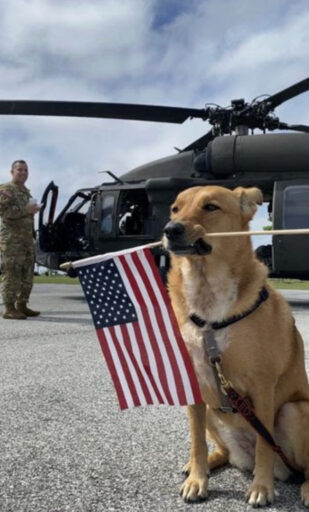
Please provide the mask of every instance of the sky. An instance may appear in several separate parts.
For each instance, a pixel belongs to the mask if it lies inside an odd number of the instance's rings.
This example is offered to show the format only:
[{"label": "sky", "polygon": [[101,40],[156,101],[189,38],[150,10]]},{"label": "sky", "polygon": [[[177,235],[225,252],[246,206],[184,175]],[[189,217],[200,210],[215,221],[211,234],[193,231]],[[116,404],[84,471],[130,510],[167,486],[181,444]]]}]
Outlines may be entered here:
[{"label": "sky", "polygon": [[[233,98],[243,97],[248,101],[261,94],[272,94],[309,76],[309,4],[307,0],[83,0],[0,0],[0,99],[69,100],[140,103],[200,108],[210,101],[227,107]],[[11,162],[20,158],[28,161],[30,176],[27,183],[33,195],[39,199],[51,179],[59,186],[59,208],[77,188],[99,185],[104,179],[99,171],[108,169],[119,175],[141,164],[173,154],[175,147],[184,147],[210,129],[209,124],[200,120],[187,121],[181,125],[131,121],[17,116],[0,116],[1,151],[0,156],[0,183],[8,181]],[[309,92],[279,106],[276,112],[281,120],[290,123],[308,123]],[[267,223],[263,206],[251,226],[259,229]]]}]

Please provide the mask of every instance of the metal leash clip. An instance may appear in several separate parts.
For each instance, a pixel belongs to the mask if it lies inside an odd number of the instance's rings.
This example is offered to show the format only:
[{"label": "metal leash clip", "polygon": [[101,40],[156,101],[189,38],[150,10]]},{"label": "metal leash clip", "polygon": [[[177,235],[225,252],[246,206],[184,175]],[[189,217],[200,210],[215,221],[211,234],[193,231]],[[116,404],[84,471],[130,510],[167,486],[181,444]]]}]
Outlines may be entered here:
[{"label": "metal leash clip", "polygon": [[222,393],[223,392],[226,396],[227,394],[226,390],[230,388],[232,386],[231,382],[226,379],[223,374],[221,365],[219,362],[215,362],[215,365],[218,376],[220,381]]}]

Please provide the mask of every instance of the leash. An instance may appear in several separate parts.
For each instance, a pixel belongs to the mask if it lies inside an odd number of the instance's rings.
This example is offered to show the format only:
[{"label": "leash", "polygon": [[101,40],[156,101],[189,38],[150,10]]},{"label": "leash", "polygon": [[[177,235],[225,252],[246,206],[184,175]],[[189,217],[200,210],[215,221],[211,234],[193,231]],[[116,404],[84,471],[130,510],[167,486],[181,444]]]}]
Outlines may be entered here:
[{"label": "leash", "polygon": [[289,461],[279,445],[277,445],[272,435],[256,415],[248,399],[239,394],[233,387],[230,381],[226,380],[222,372],[221,364],[216,361],[215,365],[221,385],[234,407],[253,428],[271,447],[274,452],[279,455],[286,466],[296,475],[302,475],[302,472],[293,464]]},{"label": "leash", "polygon": [[238,321],[252,313],[269,297],[269,293],[264,286],[260,291],[257,299],[253,305],[242,313],[231,317],[221,322],[215,322],[209,323],[194,314],[190,316],[191,321],[198,327],[203,329],[207,324],[207,328],[204,334],[204,342],[210,365],[217,371],[214,374],[216,380],[222,406],[218,409],[224,413],[229,412],[236,413],[240,413],[243,417],[251,426],[270,446],[275,453],[279,455],[286,466],[296,475],[302,475],[302,472],[293,464],[288,459],[279,445],[277,445],[272,435],[256,415],[254,410],[251,406],[249,399],[239,394],[225,377],[223,373],[221,364],[222,360],[215,337],[214,331],[228,326]]}]

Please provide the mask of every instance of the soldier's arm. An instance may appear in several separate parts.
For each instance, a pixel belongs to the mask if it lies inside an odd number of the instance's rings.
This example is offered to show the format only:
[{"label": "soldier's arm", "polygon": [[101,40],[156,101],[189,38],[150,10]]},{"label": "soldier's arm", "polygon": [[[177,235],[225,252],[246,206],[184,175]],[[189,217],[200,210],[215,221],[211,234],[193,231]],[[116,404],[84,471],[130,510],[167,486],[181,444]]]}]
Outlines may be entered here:
[{"label": "soldier's arm", "polygon": [[0,191],[0,216],[12,219],[16,219],[24,217],[29,214],[26,206],[22,206],[15,200],[13,192],[10,190],[3,187]]}]

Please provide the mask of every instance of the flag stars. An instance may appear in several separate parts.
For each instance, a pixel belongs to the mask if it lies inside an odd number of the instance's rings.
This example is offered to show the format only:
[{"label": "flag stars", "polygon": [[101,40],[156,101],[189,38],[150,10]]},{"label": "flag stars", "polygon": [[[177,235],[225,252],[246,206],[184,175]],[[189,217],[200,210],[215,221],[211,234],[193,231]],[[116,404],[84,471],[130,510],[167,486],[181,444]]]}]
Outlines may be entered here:
[{"label": "flag stars", "polygon": [[93,315],[95,325],[97,329],[130,322],[136,321],[135,309],[130,297],[127,293],[127,291],[117,267],[111,259],[103,264],[96,264],[87,268],[83,268],[79,273],[81,282],[91,311]]}]

